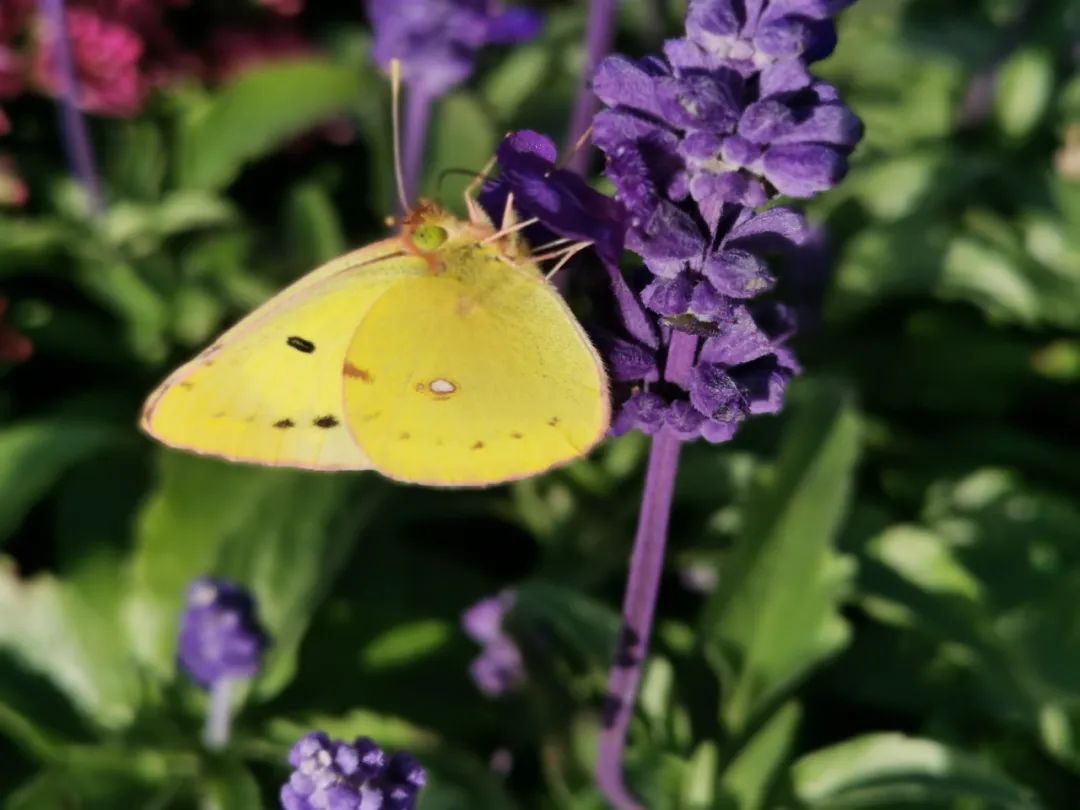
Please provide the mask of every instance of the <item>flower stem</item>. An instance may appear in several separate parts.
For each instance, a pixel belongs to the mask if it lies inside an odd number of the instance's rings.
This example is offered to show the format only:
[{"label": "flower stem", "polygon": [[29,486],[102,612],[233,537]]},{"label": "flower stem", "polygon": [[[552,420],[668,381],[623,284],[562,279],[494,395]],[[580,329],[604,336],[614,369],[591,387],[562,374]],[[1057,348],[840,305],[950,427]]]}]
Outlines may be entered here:
[{"label": "flower stem", "polygon": [[411,204],[415,204],[421,176],[433,101],[431,95],[410,87],[407,92],[405,118],[405,138],[403,162],[404,189],[405,197]]},{"label": "flower stem", "polygon": [[617,810],[638,810],[643,807],[628,790],[623,780],[623,764],[629,724],[632,716],[643,663],[647,652],[664,559],[668,524],[680,451],[682,442],[668,431],[662,431],[653,439],[648,466],[642,504],[624,600],[622,625],[614,662],[609,677],[603,729],[600,738],[596,775],[600,790]]},{"label": "flower stem", "polygon": [[[648,650],[664,561],[669,521],[682,441],[668,431],[662,429],[652,441],[641,507],[624,599],[622,624],[614,661],[609,676],[603,727],[600,737],[596,774],[599,789],[617,810],[642,810],[643,806],[628,790],[623,779],[623,765],[629,724],[632,716],[642,669]],[[670,342],[665,374],[667,380],[685,387],[696,355],[698,339],[687,333],[675,331]]]},{"label": "flower stem", "polygon": [[233,679],[226,677],[217,679],[211,686],[209,704],[203,734],[203,741],[206,748],[210,750],[222,750],[226,745],[230,735],[233,686]]},{"label": "flower stem", "polygon": [[104,202],[89,135],[85,120],[78,109],[77,100],[77,79],[63,0],[39,0],[39,10],[43,17],[49,21],[55,38],[54,45],[59,79],[58,98],[58,112],[65,151],[70,168],[86,193],[91,212],[96,216],[104,214]]},{"label": "flower stem", "polygon": [[[595,113],[597,101],[589,86],[594,71],[599,62],[610,52],[613,43],[616,5],[616,0],[591,0],[586,33],[586,57],[580,79],[567,137],[567,150],[572,149],[587,131]],[[567,167],[579,174],[584,174],[588,164],[588,150],[579,147],[569,158]]]}]

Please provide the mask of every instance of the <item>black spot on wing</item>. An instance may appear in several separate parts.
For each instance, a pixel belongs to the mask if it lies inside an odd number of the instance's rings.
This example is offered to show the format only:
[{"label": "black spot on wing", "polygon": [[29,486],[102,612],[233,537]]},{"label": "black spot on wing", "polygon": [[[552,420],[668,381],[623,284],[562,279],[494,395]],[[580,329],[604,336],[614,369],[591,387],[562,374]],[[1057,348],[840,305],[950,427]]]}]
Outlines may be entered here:
[{"label": "black spot on wing", "polygon": [[326,416],[321,416],[313,420],[313,424],[317,427],[325,429],[332,428],[339,424],[338,420],[333,415],[324,415]]},{"label": "black spot on wing", "polygon": [[273,427],[281,429],[288,429],[294,427],[295,423],[291,419],[285,418],[273,423]]},{"label": "black spot on wing", "polygon": [[299,336],[289,336],[286,341],[287,345],[303,353],[313,353],[316,347],[314,343]]}]

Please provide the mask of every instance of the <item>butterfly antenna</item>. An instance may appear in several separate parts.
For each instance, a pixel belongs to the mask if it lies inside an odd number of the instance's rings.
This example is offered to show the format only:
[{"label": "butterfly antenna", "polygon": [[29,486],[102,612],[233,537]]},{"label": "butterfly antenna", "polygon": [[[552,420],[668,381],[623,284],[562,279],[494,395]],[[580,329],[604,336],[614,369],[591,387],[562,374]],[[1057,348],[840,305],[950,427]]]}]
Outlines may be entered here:
[{"label": "butterfly antenna", "polygon": [[568,153],[563,158],[560,162],[559,167],[564,168],[576,154],[583,149],[590,139],[593,131],[594,126],[590,125],[575,143]]},{"label": "butterfly antenna", "polygon": [[411,209],[406,195],[402,165],[401,149],[400,100],[402,79],[401,62],[394,58],[391,62],[392,108],[393,150],[395,177],[399,202],[403,213],[408,213]]},{"label": "butterfly antenna", "polygon": [[494,155],[485,165],[481,171],[465,189],[464,198],[471,222],[475,224],[485,223],[489,220],[477,204],[477,191],[488,178],[496,163],[496,159]]}]

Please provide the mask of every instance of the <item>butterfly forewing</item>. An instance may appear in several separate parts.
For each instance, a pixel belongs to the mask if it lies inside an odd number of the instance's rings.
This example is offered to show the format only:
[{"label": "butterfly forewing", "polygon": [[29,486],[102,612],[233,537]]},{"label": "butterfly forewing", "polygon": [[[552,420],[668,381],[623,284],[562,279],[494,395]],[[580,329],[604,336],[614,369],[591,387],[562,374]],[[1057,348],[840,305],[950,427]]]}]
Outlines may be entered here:
[{"label": "butterfly forewing", "polygon": [[426,271],[426,265],[416,257],[402,255],[394,239],[324,265],[251,314],[200,355],[173,374],[148,400],[142,424],[151,435],[170,446],[236,461],[314,469],[368,469],[370,464],[345,427],[342,406],[342,370],[344,357],[357,324],[380,295],[403,278]]}]

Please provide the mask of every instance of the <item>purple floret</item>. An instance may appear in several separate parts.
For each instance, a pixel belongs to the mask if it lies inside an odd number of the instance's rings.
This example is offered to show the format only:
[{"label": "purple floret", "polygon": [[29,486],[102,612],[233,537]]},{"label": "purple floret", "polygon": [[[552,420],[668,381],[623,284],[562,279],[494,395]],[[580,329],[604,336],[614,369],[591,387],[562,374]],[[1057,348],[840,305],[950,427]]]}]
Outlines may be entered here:
[{"label": "purple floret", "polygon": [[183,669],[201,686],[208,689],[216,682],[225,678],[242,679],[255,677],[261,667],[263,654],[268,644],[268,637],[259,622],[253,597],[240,586],[227,581],[203,577],[193,582],[187,591],[187,606],[182,618],[178,652],[178,660]]},{"label": "purple floret", "polygon": [[522,8],[502,10],[500,4],[486,0],[367,0],[367,10],[375,32],[374,59],[382,68],[388,69],[393,58],[402,60],[404,81],[414,89],[430,97],[439,96],[467,79],[473,70],[477,52],[486,45],[512,45],[532,39],[540,32],[541,18],[533,12]]},{"label": "purple floret", "polygon": [[399,753],[389,758],[370,738],[359,738],[352,744],[339,740],[332,740],[319,731],[300,738],[289,753],[289,762],[295,769],[279,794],[284,810],[414,810],[420,792],[426,782],[426,772],[410,754]]},{"label": "purple floret", "polygon": [[483,599],[473,605],[462,614],[462,626],[468,636],[482,646],[481,652],[471,663],[469,672],[477,687],[486,697],[495,698],[520,689],[526,680],[524,663],[519,646],[504,630],[504,620],[515,602],[512,592],[504,592],[496,596]]},{"label": "purple floret", "polygon": [[496,225],[500,224],[509,194],[513,193],[513,207],[522,219],[538,218],[542,224],[526,232],[529,240],[535,247],[560,237],[576,242],[590,242],[605,261],[617,265],[622,251],[625,231],[625,213],[618,202],[592,188],[576,173],[556,167],[556,147],[550,139],[536,132],[524,130],[511,133],[499,145],[497,156],[500,173],[498,180],[487,183],[480,196],[480,202]]}]

